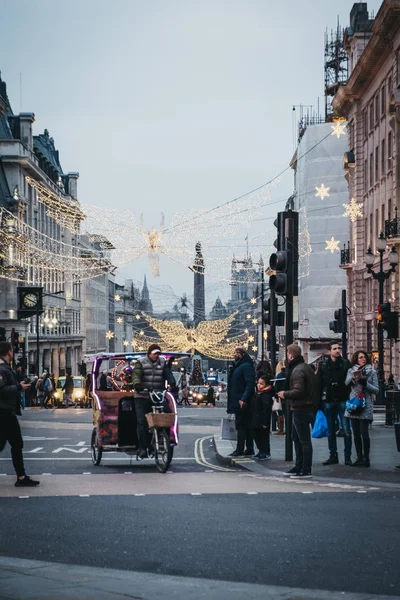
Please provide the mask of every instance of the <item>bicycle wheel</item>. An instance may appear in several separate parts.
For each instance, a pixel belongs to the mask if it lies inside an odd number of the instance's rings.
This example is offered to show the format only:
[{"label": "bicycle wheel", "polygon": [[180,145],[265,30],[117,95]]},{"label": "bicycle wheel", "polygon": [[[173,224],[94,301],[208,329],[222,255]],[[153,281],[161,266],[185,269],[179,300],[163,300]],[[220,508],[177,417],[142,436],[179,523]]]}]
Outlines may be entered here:
[{"label": "bicycle wheel", "polygon": [[103,450],[101,446],[99,445],[98,440],[98,434],[96,428],[94,428],[92,432],[91,443],[91,455],[93,464],[96,466],[100,465],[102,457]]},{"label": "bicycle wheel", "polygon": [[166,429],[154,429],[154,438],[157,436],[157,440],[153,439],[154,451],[154,456],[156,465],[159,472],[165,473],[168,469],[172,460],[173,454],[173,448],[170,444],[169,433]]}]

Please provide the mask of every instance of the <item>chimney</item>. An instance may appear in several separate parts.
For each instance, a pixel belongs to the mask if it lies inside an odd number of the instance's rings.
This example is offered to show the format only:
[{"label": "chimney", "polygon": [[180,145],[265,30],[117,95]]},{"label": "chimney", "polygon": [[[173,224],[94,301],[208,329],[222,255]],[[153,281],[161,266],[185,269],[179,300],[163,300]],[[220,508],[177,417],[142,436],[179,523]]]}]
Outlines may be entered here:
[{"label": "chimney", "polygon": [[77,187],[77,182],[79,177],[79,173],[77,172],[69,172],[67,175],[67,190],[69,195],[76,200],[78,200]]},{"label": "chimney", "polygon": [[32,125],[35,121],[35,117],[34,113],[21,113],[18,115],[19,127],[19,138],[24,145],[31,151],[33,151],[33,140]]}]

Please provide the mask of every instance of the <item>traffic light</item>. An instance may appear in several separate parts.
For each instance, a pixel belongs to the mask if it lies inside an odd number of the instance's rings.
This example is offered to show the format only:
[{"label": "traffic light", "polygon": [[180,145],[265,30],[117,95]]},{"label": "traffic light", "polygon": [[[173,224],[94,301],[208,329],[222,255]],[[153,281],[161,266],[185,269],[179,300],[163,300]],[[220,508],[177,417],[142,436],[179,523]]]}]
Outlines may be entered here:
[{"label": "traffic light", "polygon": [[270,326],[272,325],[273,321],[272,311],[276,316],[278,308],[278,303],[276,297],[274,300],[274,304],[275,305],[271,306],[271,298],[267,298],[269,299],[263,301],[263,314],[262,318],[264,323]]},{"label": "traffic light", "polygon": [[277,228],[277,238],[274,243],[277,249],[276,253],[271,254],[269,262],[270,268],[276,273],[270,276],[269,283],[270,288],[280,295],[298,295],[298,213],[293,211],[279,212],[274,224]]},{"label": "traffic light", "polygon": [[13,327],[11,334],[11,344],[14,352],[16,355],[19,351],[19,334]]},{"label": "traffic light", "polygon": [[391,311],[391,303],[383,303],[377,306],[377,315],[378,327],[382,327],[387,333],[387,338],[390,339],[395,338],[393,339],[398,339],[398,322],[399,316],[397,311]]},{"label": "traffic light", "polygon": [[389,303],[383,303],[377,306],[377,317],[378,325],[382,327],[383,329],[387,330],[390,328],[391,318],[391,304]]},{"label": "traffic light", "polygon": [[[268,336],[267,341],[267,350],[270,352],[272,352],[271,345],[271,340]],[[277,342],[275,345],[275,352],[279,352],[279,345]]]},{"label": "traffic light", "polygon": [[334,311],[334,320],[329,322],[329,329],[335,333],[343,333],[343,309],[339,309]]},{"label": "traffic light", "polygon": [[6,329],[4,327],[0,327],[0,341],[6,341]]}]

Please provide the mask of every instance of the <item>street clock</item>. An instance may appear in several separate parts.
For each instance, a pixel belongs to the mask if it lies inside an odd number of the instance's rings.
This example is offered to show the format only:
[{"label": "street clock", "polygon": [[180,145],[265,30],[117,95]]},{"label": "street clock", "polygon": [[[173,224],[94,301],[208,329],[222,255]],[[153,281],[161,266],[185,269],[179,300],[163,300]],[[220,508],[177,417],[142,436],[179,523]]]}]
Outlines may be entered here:
[{"label": "street clock", "polygon": [[27,318],[35,314],[43,312],[43,303],[42,299],[43,293],[43,287],[35,287],[27,286],[25,287],[21,286],[17,287],[18,299],[18,318]]}]

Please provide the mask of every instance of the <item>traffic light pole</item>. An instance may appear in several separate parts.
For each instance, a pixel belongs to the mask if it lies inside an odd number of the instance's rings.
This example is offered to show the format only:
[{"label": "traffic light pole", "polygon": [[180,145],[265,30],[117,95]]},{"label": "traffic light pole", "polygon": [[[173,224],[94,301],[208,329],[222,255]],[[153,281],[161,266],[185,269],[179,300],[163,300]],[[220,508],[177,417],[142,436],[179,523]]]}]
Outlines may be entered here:
[{"label": "traffic light pole", "polygon": [[342,292],[342,355],[344,359],[347,359],[348,350],[347,343],[347,334],[348,330],[347,325],[347,294],[345,288]]},{"label": "traffic light pole", "polygon": [[[286,348],[293,343],[293,294],[286,294],[286,304],[285,327],[285,340]],[[292,423],[292,415],[289,401],[286,401],[286,425],[285,448],[285,460],[289,462],[293,460]],[[289,247],[290,242],[290,238],[285,238],[285,247],[291,259],[292,256],[292,251]],[[293,277],[293,272],[289,273],[289,277]],[[289,259],[289,264],[292,265],[293,261]],[[286,369],[288,369],[287,358],[286,360]]]},{"label": "traffic light pole", "polygon": [[270,289],[270,328],[269,335],[271,354],[271,367],[273,375],[275,377],[276,369],[276,326],[277,320],[276,299],[276,295],[274,290]]},{"label": "traffic light pole", "polygon": [[265,341],[264,336],[265,328],[263,316],[263,306],[264,300],[265,284],[264,265],[262,265],[261,270],[261,361],[265,361]]}]

